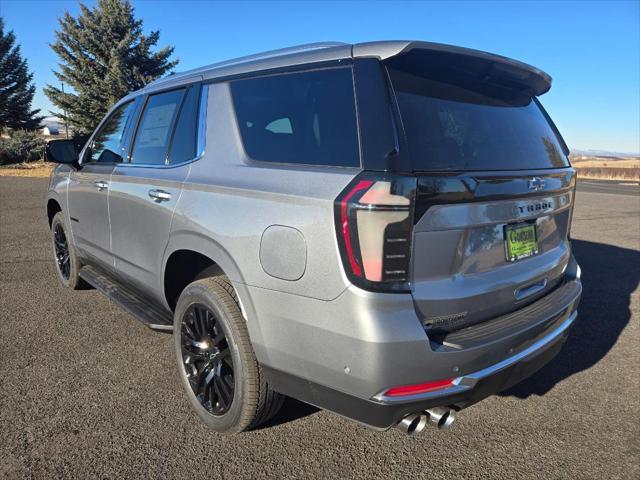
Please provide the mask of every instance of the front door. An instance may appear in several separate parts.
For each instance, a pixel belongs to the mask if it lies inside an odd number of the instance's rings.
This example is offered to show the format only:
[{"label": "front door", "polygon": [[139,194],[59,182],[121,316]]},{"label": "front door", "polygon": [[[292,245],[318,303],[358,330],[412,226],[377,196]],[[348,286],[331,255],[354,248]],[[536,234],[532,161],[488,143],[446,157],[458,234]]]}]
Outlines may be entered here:
[{"label": "front door", "polygon": [[117,163],[122,161],[123,139],[127,123],[132,113],[133,102],[127,102],[117,107],[100,126],[84,150],[80,169],[72,171],[68,191],[69,214],[74,242],[80,252],[89,262],[107,266],[114,266],[110,249],[110,225],[108,199],[111,175]]}]

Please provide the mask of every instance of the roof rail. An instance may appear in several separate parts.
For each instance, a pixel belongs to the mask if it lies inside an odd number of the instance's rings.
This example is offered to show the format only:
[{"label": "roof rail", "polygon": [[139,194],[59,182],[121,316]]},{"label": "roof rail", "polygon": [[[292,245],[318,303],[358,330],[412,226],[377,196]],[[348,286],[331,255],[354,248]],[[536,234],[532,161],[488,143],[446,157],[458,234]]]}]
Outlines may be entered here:
[{"label": "roof rail", "polygon": [[154,86],[165,82],[172,81],[178,78],[194,75],[213,69],[236,65],[288,55],[329,48],[344,46],[349,44],[342,42],[317,42],[273,50],[241,57],[216,63],[177,73],[171,74],[151,82],[146,86]]}]

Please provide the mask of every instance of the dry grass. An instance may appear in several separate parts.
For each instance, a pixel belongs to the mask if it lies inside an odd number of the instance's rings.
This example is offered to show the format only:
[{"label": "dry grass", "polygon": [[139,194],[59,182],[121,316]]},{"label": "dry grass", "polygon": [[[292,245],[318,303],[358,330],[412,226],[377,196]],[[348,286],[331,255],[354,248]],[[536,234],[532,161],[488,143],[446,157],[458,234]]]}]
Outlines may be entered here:
[{"label": "dry grass", "polygon": [[39,178],[44,178],[48,177],[55,166],[55,164],[38,161],[38,162],[15,164],[3,166],[0,166],[0,176],[32,177]]},{"label": "dry grass", "polygon": [[622,180],[636,182],[640,182],[640,168],[626,168],[604,167],[600,168],[596,167],[592,168],[590,167],[584,168],[574,165],[577,172],[578,178],[585,178],[605,180]]},{"label": "dry grass", "polygon": [[636,182],[640,181],[640,157],[625,158],[613,157],[582,157],[572,156],[571,161],[572,165],[577,171],[579,178],[585,178],[607,180],[619,180],[632,181]]},{"label": "dry grass", "polygon": [[640,168],[640,159],[636,158],[622,159],[610,160],[589,158],[585,160],[576,159],[572,159],[572,165],[577,168]]}]

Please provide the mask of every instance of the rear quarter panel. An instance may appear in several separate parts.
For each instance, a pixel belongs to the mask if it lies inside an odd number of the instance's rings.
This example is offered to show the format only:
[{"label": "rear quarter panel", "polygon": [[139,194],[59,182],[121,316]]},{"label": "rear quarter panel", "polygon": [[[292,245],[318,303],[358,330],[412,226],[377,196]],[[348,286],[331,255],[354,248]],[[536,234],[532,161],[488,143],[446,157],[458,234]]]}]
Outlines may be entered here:
[{"label": "rear quarter panel", "polygon": [[[228,254],[234,264],[227,273],[234,282],[326,300],[335,299],[348,285],[344,278],[337,247],[333,217],[333,202],[339,193],[357,173],[359,169],[275,165],[251,160],[245,155],[236,125],[228,84],[215,84],[210,87],[207,122],[206,151],[202,159],[192,164],[176,209],[171,234],[172,251],[177,245],[174,239],[197,237],[208,240],[215,248]],[[296,281],[280,279],[267,274],[262,267],[260,256],[260,243],[265,230],[272,225],[291,227],[302,233],[306,247],[306,264],[303,275]],[[288,246],[283,244],[278,247],[285,258]]]},{"label": "rear quarter panel", "polygon": [[[343,272],[337,245],[334,223],[334,199],[359,171],[358,169],[274,165],[251,160],[245,155],[237,128],[228,85],[215,84],[210,86],[208,104],[206,146],[204,158],[192,164],[175,211],[168,248],[165,254],[165,261],[174,251],[185,248],[197,251],[209,257],[221,267],[235,286],[249,323],[249,330],[259,357],[262,343],[261,328],[273,328],[268,318],[259,318],[249,292],[249,287],[328,301],[337,298],[349,284]],[[261,243],[265,230],[274,225],[294,228],[302,236],[306,251],[303,273],[295,280],[288,280],[270,275],[263,268],[260,256]],[[290,245],[283,243],[270,246],[271,253],[286,262]],[[282,296],[273,296],[274,302],[281,301]],[[286,308],[286,303],[281,303],[279,308]],[[309,312],[309,317],[313,318],[315,312]]]}]

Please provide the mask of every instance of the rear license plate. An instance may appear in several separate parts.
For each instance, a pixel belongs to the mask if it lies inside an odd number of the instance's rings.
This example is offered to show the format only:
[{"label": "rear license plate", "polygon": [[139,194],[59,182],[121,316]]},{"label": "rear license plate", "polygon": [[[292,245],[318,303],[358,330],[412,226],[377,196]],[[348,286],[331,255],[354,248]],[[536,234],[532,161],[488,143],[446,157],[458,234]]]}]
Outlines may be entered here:
[{"label": "rear license plate", "polygon": [[506,256],[507,260],[511,262],[538,254],[538,246],[536,225],[532,223],[520,223],[518,224],[506,225],[504,229]]}]

